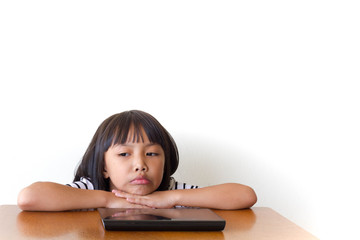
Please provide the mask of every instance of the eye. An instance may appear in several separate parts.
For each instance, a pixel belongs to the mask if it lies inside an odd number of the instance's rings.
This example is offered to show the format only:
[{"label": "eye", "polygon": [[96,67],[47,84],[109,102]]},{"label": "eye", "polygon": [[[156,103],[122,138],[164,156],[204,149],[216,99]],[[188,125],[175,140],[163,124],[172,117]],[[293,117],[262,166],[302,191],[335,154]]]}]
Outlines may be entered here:
[{"label": "eye", "polygon": [[160,154],[152,152],[148,152],[147,154],[146,152],[146,156],[157,156]]},{"label": "eye", "polygon": [[122,157],[126,157],[130,155],[129,153],[119,153],[121,154],[117,154]]}]

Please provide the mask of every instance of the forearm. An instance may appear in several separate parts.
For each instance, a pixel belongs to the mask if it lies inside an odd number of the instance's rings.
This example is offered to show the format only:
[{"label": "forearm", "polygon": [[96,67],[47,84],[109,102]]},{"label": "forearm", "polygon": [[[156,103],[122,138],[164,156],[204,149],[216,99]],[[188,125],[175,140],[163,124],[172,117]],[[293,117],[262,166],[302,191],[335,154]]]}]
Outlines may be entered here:
[{"label": "forearm", "polygon": [[218,209],[239,209],[248,208],[252,206],[256,203],[257,199],[256,195],[253,189],[247,186],[239,184],[232,183],[223,184],[207,187],[196,189],[174,190],[175,192],[176,205],[194,207],[198,207]]},{"label": "forearm", "polygon": [[200,207],[202,208],[225,209],[239,209],[248,208],[252,206],[256,203],[257,199],[256,195],[253,189],[244,185],[232,183],[218,185],[195,189],[174,190],[164,191],[157,191],[150,194],[142,196],[119,191],[114,192],[116,196],[133,204],[137,204],[154,208],[171,208],[175,206]]},{"label": "forearm", "polygon": [[18,199],[18,203],[19,207],[23,210],[32,211],[60,211],[77,209],[81,209],[103,207],[107,207],[108,199],[112,197],[112,195],[110,192],[95,190],[88,190],[78,189],[63,185],[55,183],[49,182],[37,182],[23,189],[19,194]]}]

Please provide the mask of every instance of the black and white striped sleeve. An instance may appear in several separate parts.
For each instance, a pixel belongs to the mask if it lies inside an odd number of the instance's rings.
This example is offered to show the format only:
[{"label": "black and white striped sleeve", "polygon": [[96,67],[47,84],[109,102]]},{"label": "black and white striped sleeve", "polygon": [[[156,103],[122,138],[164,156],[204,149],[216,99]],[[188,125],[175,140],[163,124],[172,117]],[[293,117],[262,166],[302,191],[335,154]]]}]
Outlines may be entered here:
[{"label": "black and white striped sleeve", "polygon": [[191,189],[196,189],[200,187],[196,185],[192,185],[188,184],[175,181],[175,179],[173,178],[171,178],[169,189],[170,190]]},{"label": "black and white striped sleeve", "polygon": [[72,183],[68,184],[65,185],[75,188],[83,189],[94,190],[93,184],[86,178],[82,177],[81,176],[80,181],[76,181]]}]

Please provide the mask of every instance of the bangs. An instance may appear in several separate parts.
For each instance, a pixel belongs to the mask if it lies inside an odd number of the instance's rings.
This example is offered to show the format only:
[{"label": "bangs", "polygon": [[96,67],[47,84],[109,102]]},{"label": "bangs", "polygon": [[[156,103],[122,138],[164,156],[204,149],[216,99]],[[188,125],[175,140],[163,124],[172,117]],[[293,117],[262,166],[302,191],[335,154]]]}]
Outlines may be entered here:
[{"label": "bangs", "polygon": [[163,132],[161,128],[155,119],[144,118],[143,116],[135,114],[129,114],[128,116],[124,116],[124,118],[120,118],[116,119],[109,125],[109,129],[112,133],[109,134],[110,139],[111,141],[111,145],[121,144],[125,144],[127,142],[137,143],[140,142],[144,142],[144,133],[151,143],[160,144],[164,149],[164,143]]}]

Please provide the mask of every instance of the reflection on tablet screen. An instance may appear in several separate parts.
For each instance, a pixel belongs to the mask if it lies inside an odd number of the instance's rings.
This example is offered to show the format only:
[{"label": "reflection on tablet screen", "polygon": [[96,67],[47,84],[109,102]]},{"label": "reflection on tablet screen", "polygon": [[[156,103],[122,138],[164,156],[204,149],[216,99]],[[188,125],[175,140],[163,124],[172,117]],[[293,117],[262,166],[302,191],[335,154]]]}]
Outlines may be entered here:
[{"label": "reflection on tablet screen", "polygon": [[162,216],[155,215],[149,214],[130,214],[122,215],[114,214],[114,215],[107,217],[104,219],[115,220],[170,220],[172,219]]}]

